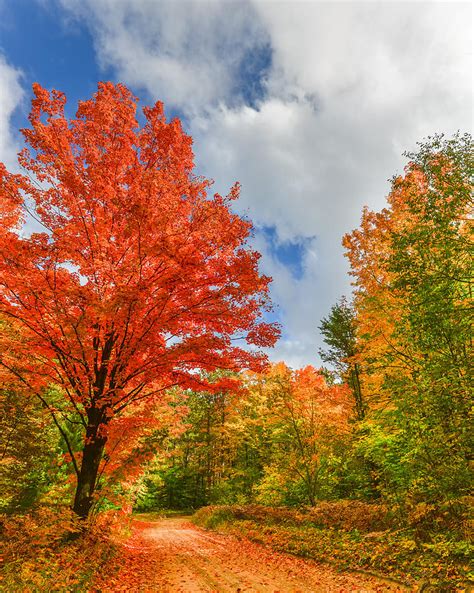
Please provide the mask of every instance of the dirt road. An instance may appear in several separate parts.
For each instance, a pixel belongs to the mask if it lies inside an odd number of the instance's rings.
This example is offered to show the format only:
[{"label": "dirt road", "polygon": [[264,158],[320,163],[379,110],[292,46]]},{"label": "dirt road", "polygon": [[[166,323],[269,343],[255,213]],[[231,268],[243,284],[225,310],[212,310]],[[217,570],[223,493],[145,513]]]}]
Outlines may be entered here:
[{"label": "dirt road", "polygon": [[120,557],[120,567],[116,576],[96,589],[102,592],[159,593],[305,593],[394,592],[404,590],[391,583],[381,581],[373,577],[352,573],[340,573],[328,566],[278,553],[251,542],[198,529],[186,520],[179,518],[167,518],[154,522],[134,521],[132,536],[124,545],[123,553]]}]

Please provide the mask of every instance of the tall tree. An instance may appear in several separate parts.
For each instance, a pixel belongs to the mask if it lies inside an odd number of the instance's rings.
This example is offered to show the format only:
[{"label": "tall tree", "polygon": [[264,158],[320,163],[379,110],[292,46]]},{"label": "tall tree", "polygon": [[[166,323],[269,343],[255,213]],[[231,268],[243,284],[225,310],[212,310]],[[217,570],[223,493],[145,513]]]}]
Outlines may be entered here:
[{"label": "tall tree", "polygon": [[420,145],[418,152],[407,155],[410,159],[404,175],[393,180],[388,207],[379,213],[364,211],[361,227],[344,239],[356,286],[356,306],[361,333],[364,337],[364,382],[388,404],[386,408],[408,474],[407,483],[418,496],[435,498],[457,495],[468,490],[469,463],[472,459],[472,432],[469,428],[472,417],[472,334],[473,240],[472,228],[473,144],[470,135],[457,135],[449,140],[437,136]]},{"label": "tall tree", "polygon": [[356,415],[360,421],[364,418],[366,405],[363,399],[361,383],[361,375],[360,364],[357,357],[359,350],[356,333],[356,316],[353,308],[344,297],[332,307],[329,316],[321,320],[320,330],[327,348],[319,350],[319,354],[323,362],[328,363],[335,369],[341,380],[347,382],[354,398]]},{"label": "tall tree", "polygon": [[[100,83],[93,98],[79,103],[75,119],[64,117],[65,95],[55,90],[50,93],[35,83],[29,129],[22,130],[28,147],[18,155],[26,174],[12,174],[0,163],[0,287],[0,313],[14,321],[22,336],[3,352],[0,364],[43,401],[67,441],[67,435],[61,424],[65,409],[59,415],[45,392],[50,383],[60,387],[68,404],[68,412],[81,422],[84,434],[79,456],[72,443],[67,443],[78,481],[73,508],[80,517],[87,517],[93,503],[98,472],[107,444],[109,427],[117,416],[144,399],[157,397],[173,385],[211,390],[229,386],[227,378],[210,385],[203,380],[198,370],[261,368],[267,358],[258,348],[274,344],[279,328],[262,321],[262,311],[269,308],[268,286],[271,279],[258,273],[258,254],[246,244],[252,225],[231,211],[231,202],[239,197],[239,184],[234,185],[227,197],[207,195],[211,182],[194,174],[192,144],[177,119],[167,122],[161,102],[143,109],[145,124],[140,128],[136,118],[137,99],[122,84]],[[20,230],[27,211],[45,230],[28,236]],[[235,340],[241,340],[254,347],[247,349],[237,346]]]}]

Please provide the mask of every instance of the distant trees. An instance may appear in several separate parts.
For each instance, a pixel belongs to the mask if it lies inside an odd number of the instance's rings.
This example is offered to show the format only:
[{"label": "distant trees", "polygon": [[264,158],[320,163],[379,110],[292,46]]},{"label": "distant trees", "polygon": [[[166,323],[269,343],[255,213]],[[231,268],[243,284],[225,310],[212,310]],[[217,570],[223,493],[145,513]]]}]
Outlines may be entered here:
[{"label": "distant trees", "polygon": [[310,366],[295,372],[280,362],[263,373],[244,376],[243,391],[236,397],[233,393],[207,394],[189,393],[187,399],[190,410],[187,430],[171,444],[170,458],[158,460],[155,467],[144,480],[145,489],[138,503],[143,507],[153,504],[188,508],[210,503],[259,501],[292,504],[314,504],[320,498],[331,494],[332,474],[337,473],[340,450],[349,432],[350,402],[347,386],[343,385],[328,385],[323,375]]},{"label": "distant trees", "polygon": [[4,384],[0,392],[0,513],[21,512],[27,510],[61,481],[66,482],[68,474],[63,459],[64,452],[60,445],[58,433],[40,403],[11,387]]}]

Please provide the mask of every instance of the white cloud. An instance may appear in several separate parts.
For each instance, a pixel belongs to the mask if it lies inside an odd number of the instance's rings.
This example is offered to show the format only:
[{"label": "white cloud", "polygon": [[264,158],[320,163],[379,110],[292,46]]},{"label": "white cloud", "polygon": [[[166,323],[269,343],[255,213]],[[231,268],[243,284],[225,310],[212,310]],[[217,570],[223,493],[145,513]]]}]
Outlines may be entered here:
[{"label": "white cloud", "polygon": [[[294,5],[262,3],[257,5],[272,41],[274,67],[268,81],[269,95],[258,108],[221,109],[192,122],[198,157],[206,172],[227,185],[236,177],[243,185],[242,204],[259,223],[275,226],[282,241],[317,235],[313,247],[319,257],[306,264],[304,276],[299,280],[273,265],[275,299],[281,307],[292,350],[288,355],[305,363],[313,360],[319,341],[315,328],[338,297],[351,290],[340,243],[343,234],[358,225],[363,204],[380,210],[389,189],[388,178],[403,168],[402,151],[414,148],[417,141],[432,133],[471,129],[471,102],[470,9],[467,5],[399,4],[325,4],[311,3]],[[270,261],[268,252],[264,261]]]},{"label": "white cloud", "polygon": [[121,0],[60,0],[62,5],[79,18],[84,18],[92,30],[100,63],[104,67],[114,67],[118,77],[136,88],[144,89],[153,96],[188,113],[215,105],[219,101],[230,102],[235,93],[241,60],[255,48],[267,42],[267,36],[251,5],[244,1],[215,3],[205,2],[183,2],[172,0],[158,2],[150,0],[139,1]]},{"label": "white cloud", "polygon": [[21,72],[9,64],[0,53],[0,160],[11,170],[16,168],[16,155],[20,147],[16,136],[15,136],[11,127],[11,118],[14,111],[20,104],[24,96],[24,91],[21,85]]},{"label": "white cloud", "polygon": [[[101,64],[114,67],[118,78],[181,110],[187,115],[201,172],[215,179],[218,191],[226,191],[236,178],[243,186],[240,208],[259,224],[274,226],[281,241],[296,241],[302,237],[313,238],[307,242],[302,278],[295,278],[260,238],[255,239],[263,253],[263,268],[274,277],[273,294],[285,326],[285,337],[272,357],[283,356],[294,365],[315,362],[318,340],[316,326],[338,297],[350,289],[340,243],[342,234],[357,226],[363,204],[379,209],[389,188],[387,179],[403,168],[401,153],[431,133],[472,130],[471,50],[472,10],[468,3],[376,2],[329,3],[307,2],[146,2],[62,0],[63,4],[90,24]],[[266,93],[256,107],[235,100],[240,64],[269,41],[274,56],[264,84]]]}]

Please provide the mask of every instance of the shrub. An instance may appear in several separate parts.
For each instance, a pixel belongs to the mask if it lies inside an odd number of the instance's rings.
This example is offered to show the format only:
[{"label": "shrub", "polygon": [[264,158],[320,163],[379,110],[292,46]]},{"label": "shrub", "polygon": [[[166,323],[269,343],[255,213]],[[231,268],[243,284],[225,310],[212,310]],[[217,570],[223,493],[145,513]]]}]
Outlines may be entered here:
[{"label": "shrub", "polygon": [[[335,564],[338,568],[367,570],[400,579],[409,583],[420,582],[435,591],[455,591],[457,584],[464,585],[469,577],[469,564],[470,547],[468,542],[459,538],[455,532],[433,533],[429,542],[418,539],[416,528],[400,528],[398,518],[383,505],[352,501],[322,502],[317,507],[296,509],[266,507],[259,505],[205,507],[193,516],[193,521],[202,526],[247,538],[271,547],[276,550]],[[427,520],[426,513],[432,526],[431,508],[423,510],[419,508],[418,513],[406,519],[414,522]],[[445,512],[438,508],[436,516]]]},{"label": "shrub", "polygon": [[108,537],[112,516],[101,515],[95,524],[89,524],[87,531],[79,524],[76,516],[69,509],[53,510],[41,507],[36,512],[20,516],[0,516],[0,537],[3,541],[4,566],[1,572],[3,591],[57,591],[80,592],[88,590],[87,586],[96,572],[100,570],[114,553],[115,548]]}]

